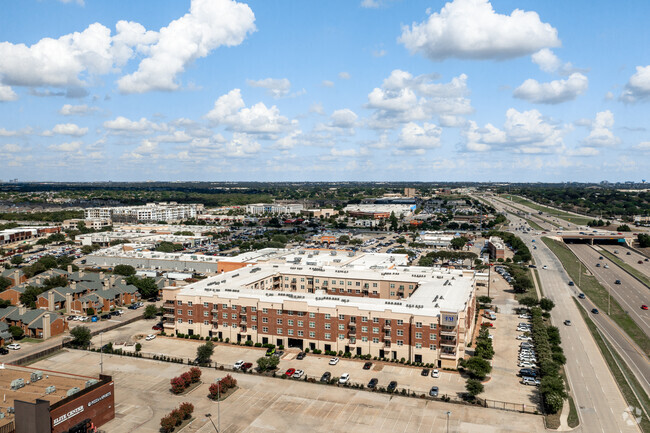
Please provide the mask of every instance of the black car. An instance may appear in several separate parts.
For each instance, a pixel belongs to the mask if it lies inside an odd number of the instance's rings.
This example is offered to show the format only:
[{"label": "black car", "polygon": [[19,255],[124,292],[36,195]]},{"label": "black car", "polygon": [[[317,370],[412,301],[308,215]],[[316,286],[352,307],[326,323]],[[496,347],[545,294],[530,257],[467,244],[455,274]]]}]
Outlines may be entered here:
[{"label": "black car", "polygon": [[370,389],[374,389],[376,386],[378,382],[378,379],[376,378],[372,378],[369,382],[367,386]]},{"label": "black car", "polygon": [[9,350],[4,347],[0,347],[0,355],[5,355],[9,353]]},{"label": "black car", "polygon": [[424,368],[421,373],[421,375],[426,377],[427,375],[428,377],[429,373],[430,370],[426,368]]},{"label": "black car", "polygon": [[572,281],[571,281],[567,284],[570,286],[574,286],[574,282]]},{"label": "black car", "polygon": [[101,316],[101,319],[110,319],[111,317],[111,315],[109,314],[105,314]]},{"label": "black car", "polygon": [[519,370],[519,374],[517,375],[522,376],[537,377],[538,373],[537,371],[529,368],[524,368]]},{"label": "black car", "polygon": [[578,296],[579,299],[585,299],[585,295],[584,293],[580,293]]},{"label": "black car", "polygon": [[300,360],[304,359],[306,355],[305,352],[299,352],[296,358],[296,359]]},{"label": "black car", "polygon": [[622,284],[621,283],[621,281],[619,280],[615,280],[615,284],[618,285]]},{"label": "black car", "polygon": [[599,314],[599,313],[598,309],[594,308],[590,311],[594,314]]},{"label": "black car", "polygon": [[365,370],[369,370],[372,366],[372,362],[367,362],[365,363],[364,364],[363,369]]},{"label": "black car", "polygon": [[387,389],[389,392],[392,392],[396,390],[397,386],[397,382],[395,381],[391,381],[388,386]]},{"label": "black car", "polygon": [[329,372],[325,372],[322,376],[320,380],[322,382],[329,382],[329,381],[331,378],[331,373]]}]

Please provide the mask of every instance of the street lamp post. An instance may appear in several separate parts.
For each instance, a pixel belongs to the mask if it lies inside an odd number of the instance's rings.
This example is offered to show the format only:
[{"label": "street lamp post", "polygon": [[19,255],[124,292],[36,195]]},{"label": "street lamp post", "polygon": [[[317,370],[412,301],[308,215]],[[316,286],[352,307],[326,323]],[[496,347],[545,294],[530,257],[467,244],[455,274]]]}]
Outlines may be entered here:
[{"label": "street lamp post", "polygon": [[101,332],[100,335],[100,374],[103,374],[103,332]]},{"label": "street lamp post", "polygon": [[447,417],[447,429],[446,427],[447,433],[449,433],[449,418],[451,414],[451,411],[447,411],[446,413]]}]

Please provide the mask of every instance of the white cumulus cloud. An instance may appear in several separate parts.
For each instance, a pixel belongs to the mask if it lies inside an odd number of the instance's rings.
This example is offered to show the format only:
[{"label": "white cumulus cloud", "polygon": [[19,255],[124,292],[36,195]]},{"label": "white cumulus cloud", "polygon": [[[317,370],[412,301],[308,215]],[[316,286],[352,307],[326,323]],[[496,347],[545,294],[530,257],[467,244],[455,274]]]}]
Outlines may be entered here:
[{"label": "white cumulus cloud", "polygon": [[259,80],[247,80],[247,84],[252,87],[256,87],[265,88],[272,97],[277,98],[283,97],[288,95],[291,88],[291,84],[289,80],[285,78],[279,79],[269,78]]},{"label": "white cumulus cloud", "polygon": [[4,102],[13,101],[18,99],[18,96],[13,90],[10,86],[0,84],[0,102]]},{"label": "white cumulus cloud", "polygon": [[71,123],[64,124],[59,124],[55,125],[50,134],[45,132],[45,135],[57,134],[61,135],[80,136],[87,134],[88,130],[86,127],[82,128],[75,124]]},{"label": "white cumulus cloud", "polygon": [[412,53],[420,52],[432,60],[440,60],[448,58],[475,59],[506,59],[531,54],[545,47],[555,47],[560,45],[556,29],[549,24],[541,22],[539,15],[535,12],[516,9],[509,15],[497,14],[488,0],[455,0],[446,4],[440,11],[429,15],[428,19],[421,23],[414,23],[410,26],[405,26],[399,39]]},{"label": "white cumulus cloud", "polygon": [[620,143],[620,139],[613,134],[612,130],[614,123],[614,116],[612,112],[608,110],[602,112],[598,112],[594,121],[591,126],[591,130],[588,136],[584,139],[584,143],[588,146],[603,147],[615,146]]},{"label": "white cumulus cloud", "polygon": [[71,141],[73,142],[68,142],[56,145],[53,145],[49,146],[49,150],[50,149],[61,152],[76,152],[80,150],[81,148],[82,143],[79,141]]},{"label": "white cumulus cloud", "polygon": [[346,108],[334,111],[330,117],[332,127],[345,128],[353,128],[358,117],[352,110]]},{"label": "white cumulus cloud", "polygon": [[144,117],[139,120],[134,121],[122,116],[118,116],[115,120],[104,121],[103,126],[113,134],[143,134],[148,133],[154,130],[159,131],[165,130],[168,128],[163,124],[157,124],[148,120]]},{"label": "white cumulus cloud", "polygon": [[434,124],[426,123],[426,122],[421,126],[413,122],[410,122],[402,127],[399,137],[399,147],[406,148],[434,148],[440,146],[440,140],[442,129]]},{"label": "white cumulus cloud", "polygon": [[512,93],[514,97],[535,103],[550,104],[556,104],[572,100],[586,91],[588,87],[588,78],[584,75],[580,73],[573,73],[566,79],[556,80],[545,83],[541,83],[534,79],[529,79],[525,81]]},{"label": "white cumulus cloud", "polygon": [[218,125],[226,125],[228,129],[235,131],[254,134],[273,134],[283,132],[289,130],[293,124],[290,120],[280,114],[279,109],[275,106],[267,107],[264,103],[260,102],[250,107],[246,107],[242,97],[240,89],[233,89],[227,94],[223,95],[217,99],[212,110],[205,115],[205,118]]},{"label": "white cumulus cloud", "polygon": [[650,99],[650,65],[646,66],[636,66],[636,73],[631,76],[625,87],[625,89],[621,95],[621,100],[627,103],[632,103],[640,101],[644,101]]},{"label": "white cumulus cloud", "polygon": [[64,104],[59,111],[59,114],[66,116],[75,115],[84,115],[92,113],[97,111],[99,109],[96,107],[91,107],[85,104],[79,105]]},{"label": "white cumulus cloud", "polygon": [[160,30],[158,41],[150,47],[150,56],[141,61],[137,71],[121,78],[118,82],[119,90],[124,93],[141,93],[154,90],[172,91],[179,88],[176,77],[184,71],[187,65],[199,58],[205,57],[213,50],[221,46],[235,46],[241,44],[247,35],[256,30],[254,23],[255,17],[248,5],[231,0],[193,0],[190,7],[190,12]]}]

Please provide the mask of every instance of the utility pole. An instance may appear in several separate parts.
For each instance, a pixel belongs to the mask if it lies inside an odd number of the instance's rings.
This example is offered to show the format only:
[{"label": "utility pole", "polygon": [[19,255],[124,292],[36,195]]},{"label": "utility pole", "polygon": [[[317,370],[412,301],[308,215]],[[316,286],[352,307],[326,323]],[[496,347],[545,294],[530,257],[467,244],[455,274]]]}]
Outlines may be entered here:
[{"label": "utility pole", "polygon": [[103,374],[103,332],[101,332],[100,335],[100,374]]},{"label": "utility pole", "polygon": [[451,414],[451,411],[447,411],[446,413],[447,417],[447,429],[446,427],[447,433],[449,433],[449,418]]}]

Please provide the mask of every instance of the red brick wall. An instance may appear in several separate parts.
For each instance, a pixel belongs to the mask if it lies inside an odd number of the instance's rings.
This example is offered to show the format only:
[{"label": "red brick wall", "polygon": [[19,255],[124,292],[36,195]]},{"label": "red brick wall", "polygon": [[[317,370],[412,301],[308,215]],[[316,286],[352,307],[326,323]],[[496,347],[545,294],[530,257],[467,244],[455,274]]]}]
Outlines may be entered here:
[{"label": "red brick wall", "polygon": [[[53,427],[52,433],[61,433],[66,431],[85,419],[90,418],[95,426],[100,426],[115,418],[114,386],[114,382],[111,381],[85,394],[51,410],[50,415]],[[68,419],[60,422],[60,418],[68,415],[71,414]],[[80,412],[75,414],[75,412],[82,408]]]}]

